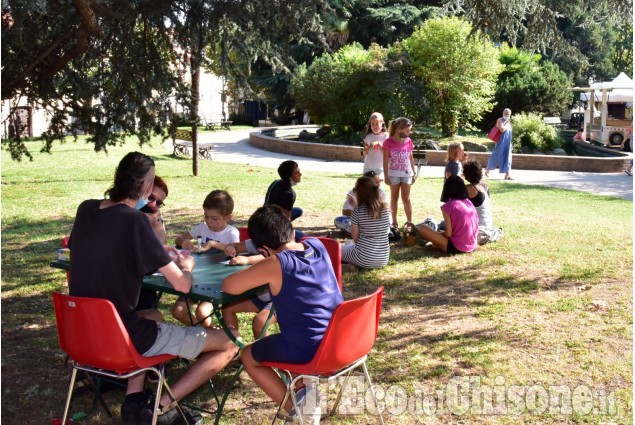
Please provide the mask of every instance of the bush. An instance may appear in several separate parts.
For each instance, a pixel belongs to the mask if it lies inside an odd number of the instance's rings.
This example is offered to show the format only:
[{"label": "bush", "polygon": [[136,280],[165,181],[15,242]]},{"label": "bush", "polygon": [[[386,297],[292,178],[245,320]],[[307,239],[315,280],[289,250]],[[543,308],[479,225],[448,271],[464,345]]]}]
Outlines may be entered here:
[{"label": "bush", "polygon": [[526,147],[532,151],[548,152],[561,147],[561,141],[558,136],[558,132],[555,127],[545,123],[540,115],[533,113],[519,113],[512,116],[512,133],[513,151],[520,153],[522,147]]},{"label": "bush", "polygon": [[318,58],[309,66],[301,65],[295,71],[291,87],[291,94],[298,107],[308,111],[313,122],[317,124],[329,124],[333,129],[333,134],[343,134],[352,131],[363,131],[372,112],[381,111],[387,121],[392,117],[397,116],[398,107],[396,106],[399,98],[395,94],[395,89],[399,84],[395,79],[395,73],[388,69],[387,58],[388,50],[374,44],[366,51],[360,44],[355,43],[345,46],[335,53],[327,53]]}]

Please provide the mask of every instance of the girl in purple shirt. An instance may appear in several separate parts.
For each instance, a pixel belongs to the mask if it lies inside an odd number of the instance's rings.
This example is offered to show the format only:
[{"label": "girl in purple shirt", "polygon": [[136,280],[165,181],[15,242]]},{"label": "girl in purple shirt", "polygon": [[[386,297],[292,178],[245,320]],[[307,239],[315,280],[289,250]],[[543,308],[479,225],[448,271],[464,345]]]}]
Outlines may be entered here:
[{"label": "girl in purple shirt", "polygon": [[444,183],[442,195],[447,201],[440,207],[445,221],[445,229],[441,232],[435,231],[424,225],[418,228],[420,235],[425,239],[430,241],[439,249],[445,253],[449,254],[466,253],[472,252],[477,247],[478,225],[478,215],[476,209],[468,198],[467,190],[464,182],[462,178],[458,176],[450,176]]}]

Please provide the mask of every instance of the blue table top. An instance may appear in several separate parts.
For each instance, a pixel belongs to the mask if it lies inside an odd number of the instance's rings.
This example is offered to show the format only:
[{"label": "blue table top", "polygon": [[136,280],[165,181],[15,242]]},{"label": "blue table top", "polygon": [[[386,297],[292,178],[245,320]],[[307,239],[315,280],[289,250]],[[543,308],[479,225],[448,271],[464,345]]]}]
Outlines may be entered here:
[{"label": "blue table top", "polygon": [[189,298],[201,301],[206,301],[211,302],[217,305],[223,305],[251,294],[253,291],[240,295],[234,295],[226,294],[221,291],[222,282],[224,278],[249,266],[231,266],[221,262],[228,259],[225,254],[201,253],[203,254],[192,254],[195,260],[195,266],[192,272],[193,278],[192,288],[189,294],[184,294],[174,289],[161,274],[155,274],[144,277],[143,284],[143,288],[179,295],[185,295]]},{"label": "blue table top", "polygon": [[[265,287],[256,288],[240,295],[232,295],[221,292],[221,286],[224,278],[250,266],[231,266],[221,262],[228,259],[227,255],[220,253],[213,253],[207,252],[200,254],[192,254],[195,260],[195,265],[192,272],[193,278],[192,290],[187,294],[178,291],[172,287],[162,274],[158,273],[144,277],[143,282],[144,288],[187,297],[195,300],[211,302],[217,306],[229,303],[235,300],[243,298],[256,293]],[[66,261],[57,260],[50,262],[50,266],[66,270],[70,270],[71,264]]]}]

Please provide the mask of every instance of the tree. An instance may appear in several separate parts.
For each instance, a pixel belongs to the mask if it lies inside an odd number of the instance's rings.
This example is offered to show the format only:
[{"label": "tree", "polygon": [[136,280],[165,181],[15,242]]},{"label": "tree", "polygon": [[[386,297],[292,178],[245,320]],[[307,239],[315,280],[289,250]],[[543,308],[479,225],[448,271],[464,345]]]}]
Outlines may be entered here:
[{"label": "tree", "polygon": [[573,83],[570,77],[558,68],[556,64],[542,59],[541,55],[503,45],[500,49],[500,62],[504,65],[504,69],[499,76],[496,86],[495,107],[484,115],[479,125],[480,129],[485,131],[491,128],[492,124],[501,114],[504,108],[510,108],[514,114],[523,112],[548,116],[552,115],[559,116],[564,108],[572,102],[574,94],[569,90]]},{"label": "tree", "polygon": [[616,25],[633,16],[632,2],[627,0],[582,0],[570,1],[548,0],[448,0],[445,5],[446,13],[463,16],[472,23],[474,28],[490,35],[496,40],[507,41],[513,46],[522,47],[526,50],[546,53],[551,51],[555,55],[566,55],[570,53],[572,46],[567,43],[560,26],[563,20],[571,16],[579,16],[578,25],[585,26],[596,22],[605,25]]},{"label": "tree", "polygon": [[[206,46],[212,46],[219,68],[247,86],[251,63],[259,59],[269,64],[274,71],[288,70],[288,64],[293,63],[288,50],[291,43],[325,43],[320,18],[323,13],[334,13],[328,0],[309,0],[301,2],[274,1],[174,0],[141,0],[133,2],[125,0],[73,0],[70,8],[69,3],[42,0],[2,0],[2,99],[9,99],[17,95],[27,97],[30,103],[51,111],[51,124],[44,136],[44,150],[48,152],[54,140],[63,140],[67,133],[81,130],[87,133],[96,150],[106,150],[109,145],[123,143],[125,137],[136,134],[141,144],[148,142],[152,134],[167,136],[167,127],[173,114],[172,105],[174,100],[186,108],[191,126],[195,124],[197,91],[186,82],[187,71],[195,73],[202,58],[199,52]],[[18,139],[8,146],[14,159],[29,155],[22,140]]]},{"label": "tree", "polygon": [[545,116],[552,115],[559,116],[562,111],[572,101],[572,92],[568,90],[572,85],[572,81],[553,63],[546,61],[536,70],[523,69],[500,81],[497,87],[496,99],[500,109],[507,107],[511,108],[514,112],[533,112]]},{"label": "tree", "polygon": [[308,111],[315,123],[330,124],[336,133],[342,133],[350,131],[360,131],[364,128],[371,113],[378,110],[382,111],[386,117],[395,116],[399,110],[398,99],[395,95],[396,89],[399,85],[398,76],[387,67],[387,50],[373,44],[367,51],[360,44],[354,43],[343,47],[336,53],[323,55],[315,60],[309,67],[299,66],[292,82],[291,93],[298,106]]},{"label": "tree", "polygon": [[409,37],[417,26],[422,24],[427,19],[441,13],[441,8],[430,5],[418,5],[411,2],[376,0],[353,1],[348,21],[349,37],[350,42],[357,42],[368,48],[373,43],[386,46]]},{"label": "tree", "polygon": [[456,17],[428,20],[413,33],[411,37],[404,41],[404,45],[409,54],[414,75],[422,79],[432,95],[429,101],[433,106],[436,117],[440,120],[443,136],[454,136],[460,124],[465,125],[479,119],[483,113],[491,109],[497,77],[503,67],[498,60],[498,50],[478,30],[473,32],[469,23]]}]

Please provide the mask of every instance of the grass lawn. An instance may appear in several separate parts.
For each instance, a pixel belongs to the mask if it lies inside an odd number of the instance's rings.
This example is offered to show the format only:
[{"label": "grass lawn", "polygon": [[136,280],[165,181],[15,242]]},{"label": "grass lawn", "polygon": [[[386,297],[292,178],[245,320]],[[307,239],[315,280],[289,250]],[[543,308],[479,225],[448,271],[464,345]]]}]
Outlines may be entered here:
[{"label": "grass lawn", "polygon": [[[388,424],[425,423],[497,424],[632,423],[632,331],[633,209],[630,201],[564,190],[491,181],[495,225],[504,228],[504,237],[497,243],[483,246],[470,255],[447,257],[420,242],[413,247],[394,244],[387,268],[344,274],[344,298],[358,297],[382,285],[386,287],[378,338],[369,358],[369,369],[385,409],[383,417]],[[77,205],[86,198],[100,198],[109,186],[117,164],[126,152],[140,149],[134,140],[99,154],[81,139],[76,143],[55,144],[51,155],[39,153],[41,141],[27,142],[35,159],[31,162],[13,162],[4,148],[2,158],[2,421],[6,424],[47,424],[62,413],[70,373],[58,345],[50,292],[67,290],[64,274],[48,266],[62,237],[70,233]],[[198,178],[192,177],[190,159],[172,157],[170,142],[162,146],[158,140],[141,150],[154,158],[158,174],[168,182],[170,192],[164,212],[170,239],[202,220],[202,201],[211,189],[227,189],[235,199],[234,223],[243,226],[253,210],[261,205],[268,184],[277,177],[275,170],[213,161],[200,161]],[[297,204],[306,212],[296,225],[308,233],[323,235],[334,228],[332,224],[356,176],[306,171],[297,189]],[[223,424],[269,423],[275,410],[273,405],[245,374],[227,403]],[[440,219],[441,178],[419,179],[412,190],[414,216],[417,223],[430,216]],[[371,404],[358,385],[357,397],[345,401],[350,414],[334,416],[325,423],[368,424],[377,420],[369,411]],[[124,393],[116,391],[105,394],[116,414],[110,419],[99,408],[81,423],[119,424],[118,408]],[[91,412],[91,397],[75,397],[70,412]],[[187,402],[215,406],[206,387],[189,398]],[[244,335],[252,318],[245,315],[240,320]],[[164,297],[162,307],[165,313],[175,299]],[[171,382],[183,366],[177,364],[171,368]],[[221,389],[228,380],[222,373],[217,384]],[[323,388],[323,393],[333,394],[335,388]]]}]

